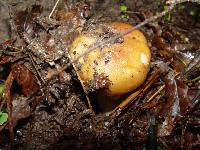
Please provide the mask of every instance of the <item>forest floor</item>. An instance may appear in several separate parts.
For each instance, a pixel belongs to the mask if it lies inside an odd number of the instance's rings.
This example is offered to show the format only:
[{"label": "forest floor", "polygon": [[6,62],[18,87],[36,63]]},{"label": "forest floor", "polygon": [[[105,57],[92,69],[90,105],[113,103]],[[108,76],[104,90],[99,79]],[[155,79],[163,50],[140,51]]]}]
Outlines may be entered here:
[{"label": "forest floor", "polygon": [[[42,0],[0,0],[0,83],[4,88],[4,93],[0,93],[0,112],[8,113],[9,119],[0,126],[0,149],[8,149],[12,147],[16,149],[135,149],[200,149],[200,108],[199,104],[200,98],[200,30],[200,5],[196,3],[183,3],[178,5],[168,14],[161,18],[147,24],[138,29],[146,36],[151,52],[151,61],[149,73],[146,81],[142,86],[124,96],[124,99],[131,99],[128,104],[120,104],[123,100],[107,102],[95,102],[95,94],[86,95],[73,67],[69,65],[64,71],[59,72],[65,65],[70,63],[70,59],[67,54],[72,42],[79,34],[103,23],[117,21],[126,22],[134,26],[166,9],[165,1],[159,0],[127,0],[123,1],[115,0],[90,0],[86,3],[74,0],[60,1],[50,19],[48,17],[56,1]],[[87,101],[88,96],[93,109],[89,107]]]}]

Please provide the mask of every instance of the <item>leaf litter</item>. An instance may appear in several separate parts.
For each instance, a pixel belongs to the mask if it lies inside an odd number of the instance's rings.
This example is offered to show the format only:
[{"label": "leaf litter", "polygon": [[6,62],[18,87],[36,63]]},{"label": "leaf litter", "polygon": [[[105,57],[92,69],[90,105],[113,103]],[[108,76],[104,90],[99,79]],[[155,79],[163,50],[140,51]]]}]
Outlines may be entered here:
[{"label": "leaf litter", "polygon": [[[108,2],[103,5],[93,0],[90,4],[82,2],[74,4],[73,2],[60,2],[60,3],[50,19],[45,16],[44,6],[40,5],[33,5],[25,10],[13,11],[11,19],[11,31],[10,40],[5,40],[0,45],[0,62],[2,69],[0,78],[3,82],[4,86],[4,93],[1,97],[1,111],[5,109],[8,111],[8,122],[1,130],[1,135],[5,140],[0,145],[1,148],[7,149],[14,145],[16,149],[38,149],[53,148],[66,149],[64,148],[77,149],[81,148],[88,149],[100,148],[107,149],[127,149],[133,147],[137,149],[147,146],[150,140],[151,147],[160,147],[166,149],[173,149],[174,145],[178,149],[194,149],[199,147],[199,79],[199,45],[198,41],[200,38],[198,26],[200,22],[191,23],[192,17],[186,17],[189,14],[184,10],[178,10],[172,14],[172,22],[167,22],[163,19],[150,23],[141,29],[147,36],[152,52],[152,60],[149,75],[143,86],[126,96],[124,101],[116,107],[112,113],[106,112],[102,112],[94,107],[94,110],[89,109],[85,93],[72,66],[54,76],[61,68],[70,62],[68,55],[68,50],[74,38],[83,31],[102,21],[109,21],[113,20],[124,21],[123,18],[117,17],[121,15],[115,11],[121,4],[120,2]],[[139,11],[143,14],[147,14],[147,9],[151,8],[152,11],[156,13],[155,2],[148,6],[146,1],[131,1],[127,3],[127,11]],[[199,9],[199,5],[194,3],[183,3],[184,7]],[[132,24],[139,23],[130,17],[127,21]],[[183,21],[187,28],[180,28]],[[91,105],[96,106],[95,102],[91,100]],[[134,18],[140,17],[138,13]],[[158,67],[159,73],[155,71]],[[68,9],[63,8],[64,4]],[[6,136],[10,134],[10,139]],[[7,129],[11,132],[8,134]],[[180,17],[179,21],[176,17]],[[130,7],[134,6],[138,8]]]}]

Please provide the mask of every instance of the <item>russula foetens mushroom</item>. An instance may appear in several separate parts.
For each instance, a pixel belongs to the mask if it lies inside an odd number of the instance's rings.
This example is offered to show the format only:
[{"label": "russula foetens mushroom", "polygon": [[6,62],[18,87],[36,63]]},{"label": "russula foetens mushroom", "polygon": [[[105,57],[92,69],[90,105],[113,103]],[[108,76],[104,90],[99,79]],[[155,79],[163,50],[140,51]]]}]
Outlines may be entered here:
[{"label": "russula foetens mushroom", "polygon": [[[112,43],[108,44],[96,49],[80,58],[74,65],[76,67],[77,73],[81,81],[84,85],[86,89],[94,91],[99,89],[103,90],[106,95],[111,96],[116,96],[124,94],[129,92],[135,89],[141,85],[145,81],[149,68],[151,54],[146,40],[142,32],[135,30],[130,33]],[[132,25],[125,23],[117,22],[113,22],[96,28],[96,29],[88,31],[82,34],[76,38],[72,44],[71,48],[69,52],[71,59],[76,59],[80,55],[84,53],[87,49],[96,43],[123,32],[133,27]]]}]

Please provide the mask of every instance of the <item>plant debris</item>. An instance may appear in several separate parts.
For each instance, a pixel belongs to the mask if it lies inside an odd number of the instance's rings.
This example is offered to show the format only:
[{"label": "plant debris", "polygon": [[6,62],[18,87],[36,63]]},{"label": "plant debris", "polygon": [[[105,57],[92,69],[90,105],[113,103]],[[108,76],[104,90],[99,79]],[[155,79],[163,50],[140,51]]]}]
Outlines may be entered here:
[{"label": "plant debris", "polygon": [[[32,1],[9,0],[0,2],[0,29],[1,36],[0,40],[0,136],[0,149],[7,149],[132,149],[199,149],[200,109],[199,103],[200,99],[200,43],[200,2],[196,0],[186,1],[159,0],[159,1],[148,0],[107,1],[103,0],[69,1]],[[77,60],[98,48],[100,53],[103,48],[110,44],[115,43],[119,44],[124,42],[123,36],[138,28],[147,36],[148,44],[151,50],[151,59],[149,71],[147,78],[141,86],[119,97],[100,97],[86,92],[77,72],[80,67]],[[124,22],[134,25],[131,29],[116,35],[104,30],[105,35],[98,36],[104,41],[97,41],[76,59],[69,58],[69,50],[74,40],[83,33],[94,30],[100,24],[114,22]],[[89,87],[94,93],[113,84],[107,75],[101,74],[95,75]],[[110,63],[106,56],[105,63]],[[101,99],[96,103],[95,98]]]}]

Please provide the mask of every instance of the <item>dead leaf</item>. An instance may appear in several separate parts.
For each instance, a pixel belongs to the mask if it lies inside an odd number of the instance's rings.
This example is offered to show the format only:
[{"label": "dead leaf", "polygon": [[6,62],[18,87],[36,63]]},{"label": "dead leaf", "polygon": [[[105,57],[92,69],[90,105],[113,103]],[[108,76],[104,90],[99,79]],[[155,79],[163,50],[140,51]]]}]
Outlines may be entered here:
[{"label": "dead leaf", "polygon": [[161,109],[161,111],[159,115],[159,117],[164,118],[164,121],[160,126],[158,130],[158,136],[168,136],[172,132],[174,125],[174,121],[177,116],[178,114],[179,116],[180,110],[179,99],[178,94],[176,81],[174,76],[170,74],[166,77],[165,82],[166,90],[167,100],[166,102]]},{"label": "dead leaf", "polygon": [[30,116],[31,114],[31,109],[29,105],[26,97],[17,97],[16,99],[16,96],[12,102],[12,116],[13,126],[15,126],[20,119],[26,118]]},{"label": "dead leaf", "polygon": [[28,70],[26,66],[22,65],[14,64],[16,65],[12,65],[11,70],[13,73],[13,75],[18,84],[20,85],[22,89],[21,89],[23,93],[25,96],[29,96],[31,94],[36,92],[37,90],[38,92],[39,87],[37,83],[37,80],[35,76],[32,72]]}]

